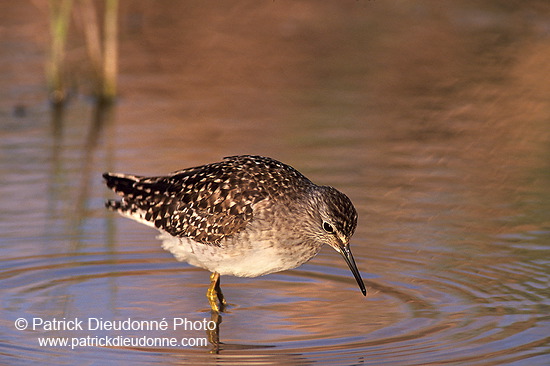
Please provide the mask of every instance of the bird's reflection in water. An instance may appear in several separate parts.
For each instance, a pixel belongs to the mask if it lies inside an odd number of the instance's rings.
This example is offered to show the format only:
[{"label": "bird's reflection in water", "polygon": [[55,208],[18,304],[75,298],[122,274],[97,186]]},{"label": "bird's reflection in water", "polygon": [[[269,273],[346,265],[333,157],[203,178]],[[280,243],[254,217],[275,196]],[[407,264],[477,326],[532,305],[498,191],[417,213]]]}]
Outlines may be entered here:
[{"label": "bird's reflection in water", "polygon": [[211,316],[210,320],[216,324],[216,327],[212,330],[208,326],[206,330],[208,342],[212,345],[212,350],[211,348],[210,353],[219,354],[220,348],[219,333],[220,325],[222,322],[222,317],[219,313],[215,311],[211,311]]},{"label": "bird's reflection in water", "polygon": [[260,345],[238,344],[230,344],[224,343],[220,341],[220,326],[222,322],[222,316],[219,312],[215,311],[211,311],[210,321],[215,323],[217,325],[212,329],[206,328],[206,332],[208,341],[211,346],[209,353],[214,354],[219,354],[225,350],[238,350],[255,349],[259,349],[272,348],[276,346],[272,345]]}]

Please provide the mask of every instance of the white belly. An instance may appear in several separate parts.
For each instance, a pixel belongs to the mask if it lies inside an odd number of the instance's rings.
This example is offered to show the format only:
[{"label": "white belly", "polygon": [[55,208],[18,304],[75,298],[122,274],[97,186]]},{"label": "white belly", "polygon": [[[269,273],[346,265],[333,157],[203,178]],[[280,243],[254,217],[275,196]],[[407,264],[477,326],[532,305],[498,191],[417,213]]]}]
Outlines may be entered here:
[{"label": "white belly", "polygon": [[222,246],[209,245],[196,242],[187,238],[176,238],[163,231],[158,237],[162,242],[163,249],[171,252],[177,260],[186,262],[192,265],[225,275],[232,275],[240,277],[254,277],[294,268],[306,262],[318,253],[321,247],[293,245],[291,254],[279,246],[274,246],[267,242],[258,242],[246,247],[241,246],[237,243],[230,243],[230,247],[222,242]]}]

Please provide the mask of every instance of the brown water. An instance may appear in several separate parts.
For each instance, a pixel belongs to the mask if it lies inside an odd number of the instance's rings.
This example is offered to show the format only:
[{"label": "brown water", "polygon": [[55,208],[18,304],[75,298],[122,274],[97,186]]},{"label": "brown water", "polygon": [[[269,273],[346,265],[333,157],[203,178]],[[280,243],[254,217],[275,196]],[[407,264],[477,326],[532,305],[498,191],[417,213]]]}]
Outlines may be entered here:
[{"label": "brown water", "polygon": [[[112,109],[97,109],[86,97],[91,83],[79,25],[69,38],[69,72],[75,95],[65,110],[54,112],[46,102],[43,71],[48,44],[47,3],[19,1],[0,4],[0,195],[2,204],[0,214],[0,364],[226,364],[545,365],[550,363],[549,278],[550,206],[550,7],[543,1],[428,2],[351,1],[329,2],[216,2],[126,1],[121,4],[119,100]],[[359,211],[359,224],[351,246],[370,294],[364,299],[341,257],[329,248],[298,269],[254,279],[222,278],[224,292],[231,305],[219,324],[219,346],[94,346],[39,346],[40,339],[154,338],[172,338],[196,342],[214,335],[199,326],[194,329],[173,328],[173,321],[209,321],[211,317],[205,295],[209,273],[178,262],[161,249],[154,230],[106,212],[102,202],[111,196],[100,179],[105,170],[157,175],[241,153],[264,154],[293,165],[317,183],[333,185],[349,195]],[[168,321],[169,329],[100,330],[93,321]],[[83,329],[50,330],[42,324],[32,331],[33,317],[42,321],[81,319]],[[26,330],[15,329],[19,317],[30,323]]]}]

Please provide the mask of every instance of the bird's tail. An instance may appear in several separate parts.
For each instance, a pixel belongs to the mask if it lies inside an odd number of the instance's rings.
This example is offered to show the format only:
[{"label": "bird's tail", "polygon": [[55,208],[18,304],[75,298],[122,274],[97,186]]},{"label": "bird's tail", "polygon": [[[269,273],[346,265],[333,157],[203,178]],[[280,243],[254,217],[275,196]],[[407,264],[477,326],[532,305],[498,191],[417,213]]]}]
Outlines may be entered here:
[{"label": "bird's tail", "polygon": [[135,189],[135,184],[143,177],[133,175],[117,173],[110,173],[108,172],[103,174],[107,186],[118,194],[122,196],[134,193]]},{"label": "bird's tail", "polygon": [[151,222],[150,222],[145,209],[147,204],[144,193],[145,188],[140,182],[143,177],[134,175],[115,173],[104,173],[103,176],[107,186],[120,196],[122,196],[122,200],[113,199],[107,200],[105,203],[106,208],[110,210],[115,211],[122,215],[151,226],[155,225]]},{"label": "bird's tail", "polygon": [[135,192],[134,184],[139,180],[139,177],[131,175],[116,173],[104,173],[103,178],[105,179],[106,185],[120,196],[127,199],[119,200],[108,200],[105,204],[108,209],[121,212],[126,211],[130,208],[129,202],[133,200],[127,198],[132,198]]}]

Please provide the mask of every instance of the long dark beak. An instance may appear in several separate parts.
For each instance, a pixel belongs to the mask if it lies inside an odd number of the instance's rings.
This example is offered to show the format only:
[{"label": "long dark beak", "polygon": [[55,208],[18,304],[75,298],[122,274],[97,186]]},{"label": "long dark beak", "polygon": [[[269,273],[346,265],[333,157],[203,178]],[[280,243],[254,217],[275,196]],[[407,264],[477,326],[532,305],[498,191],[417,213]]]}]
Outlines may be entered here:
[{"label": "long dark beak", "polygon": [[367,291],[360,274],[359,270],[358,270],[352,254],[348,244],[344,245],[336,250],[341,254],[348,265],[356,280],[364,296],[367,296]]}]

